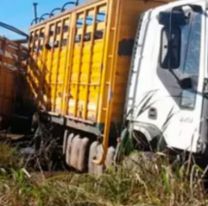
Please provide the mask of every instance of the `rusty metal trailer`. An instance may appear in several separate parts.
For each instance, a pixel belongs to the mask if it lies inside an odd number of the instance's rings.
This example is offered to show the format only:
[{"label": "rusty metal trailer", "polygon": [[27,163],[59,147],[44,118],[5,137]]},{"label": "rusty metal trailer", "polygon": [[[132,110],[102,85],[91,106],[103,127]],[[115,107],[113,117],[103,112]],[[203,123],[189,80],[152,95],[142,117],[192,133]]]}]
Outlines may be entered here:
[{"label": "rusty metal trailer", "polygon": [[[167,2],[168,1],[162,0],[92,0],[68,10],[54,17],[31,26],[29,47],[30,51],[30,57],[28,69],[28,81],[41,111],[49,117],[53,123],[60,125],[65,129],[63,151],[66,156],[66,161],[68,165],[80,171],[84,171],[88,168],[91,172],[97,165],[107,165],[110,159],[109,155],[113,152],[112,146],[116,146],[116,139],[120,134],[126,91],[128,75],[131,61],[131,56],[139,18],[143,11]],[[96,164],[92,166],[92,160]]]},{"label": "rusty metal trailer", "polygon": [[27,49],[24,47],[19,43],[14,42],[2,37],[0,37],[0,113],[1,121],[3,125],[8,122],[9,118],[10,119],[15,106],[17,95],[22,96],[21,85],[21,81],[22,75],[25,71],[26,66],[26,62],[24,61],[23,57],[27,55]]}]

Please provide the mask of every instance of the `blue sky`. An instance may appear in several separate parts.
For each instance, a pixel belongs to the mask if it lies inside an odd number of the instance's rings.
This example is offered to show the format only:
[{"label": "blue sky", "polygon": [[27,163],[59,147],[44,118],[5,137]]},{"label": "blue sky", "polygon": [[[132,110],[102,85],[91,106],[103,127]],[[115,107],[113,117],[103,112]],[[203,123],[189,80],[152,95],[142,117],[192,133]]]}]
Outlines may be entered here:
[{"label": "blue sky", "polygon": [[[38,4],[38,14],[39,16],[44,13],[49,12],[54,8],[57,7],[61,7],[62,5],[71,0],[11,0],[0,0],[1,1],[0,12],[0,21],[2,21],[6,23],[14,26],[28,33],[28,29],[31,22],[34,17],[33,6],[33,2],[37,2]],[[5,36],[12,39],[18,38],[18,36],[8,31],[1,28],[0,29],[0,36]],[[81,3],[85,0],[80,0],[80,4]]]}]

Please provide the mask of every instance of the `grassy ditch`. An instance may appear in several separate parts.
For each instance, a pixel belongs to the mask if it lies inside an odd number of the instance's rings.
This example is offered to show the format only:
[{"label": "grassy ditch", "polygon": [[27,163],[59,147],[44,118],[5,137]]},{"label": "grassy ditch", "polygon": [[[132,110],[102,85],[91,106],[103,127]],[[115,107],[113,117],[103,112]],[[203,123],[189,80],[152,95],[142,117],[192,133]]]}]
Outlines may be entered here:
[{"label": "grassy ditch", "polygon": [[168,160],[164,155],[147,156],[142,154],[134,153],[124,161],[122,165],[113,167],[101,176],[95,176],[88,174],[62,173],[58,174],[46,175],[43,173],[32,172],[28,173],[24,167],[23,162],[15,150],[7,145],[0,145],[1,150],[0,161],[0,206],[63,206],[67,205],[72,206],[118,206],[122,205],[153,206],[202,206],[208,205],[208,196],[203,188],[203,178],[204,172],[196,165],[190,167],[188,163],[182,166],[170,165]]}]

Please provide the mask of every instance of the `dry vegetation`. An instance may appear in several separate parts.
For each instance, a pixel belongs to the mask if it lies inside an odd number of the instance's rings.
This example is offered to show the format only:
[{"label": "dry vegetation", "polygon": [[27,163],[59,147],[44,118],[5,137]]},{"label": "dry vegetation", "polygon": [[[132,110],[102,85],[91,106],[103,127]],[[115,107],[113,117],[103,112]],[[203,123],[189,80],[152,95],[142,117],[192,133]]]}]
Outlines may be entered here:
[{"label": "dry vegetation", "polygon": [[108,170],[106,173],[99,177],[87,174],[61,173],[48,177],[40,173],[28,173],[23,168],[21,158],[19,158],[15,150],[6,145],[1,145],[0,172],[0,206],[63,206],[67,205],[74,206],[117,206],[121,205],[156,206],[197,206],[208,205],[208,198],[202,186],[202,180],[203,172],[199,167],[195,166],[189,167],[187,163],[180,167],[176,166],[170,166],[169,162],[165,156],[158,155],[153,158],[137,154],[132,154],[123,164],[123,166],[116,166]]}]

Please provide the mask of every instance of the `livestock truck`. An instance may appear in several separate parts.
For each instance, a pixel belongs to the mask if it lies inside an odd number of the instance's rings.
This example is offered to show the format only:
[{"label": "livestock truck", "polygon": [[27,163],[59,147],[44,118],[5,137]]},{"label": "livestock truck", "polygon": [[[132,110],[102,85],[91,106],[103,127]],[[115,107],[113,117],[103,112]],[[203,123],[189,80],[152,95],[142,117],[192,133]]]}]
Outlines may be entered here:
[{"label": "livestock truck", "polygon": [[44,116],[49,121],[64,131],[63,140],[63,152],[67,165],[79,171],[99,172],[112,163],[115,155],[118,142],[132,136],[137,149],[150,149],[150,147],[162,147],[199,154],[205,154],[207,150],[207,90],[208,86],[207,73],[207,22],[206,18],[207,12],[207,1],[187,1],[183,0],[170,3],[166,1],[118,0],[97,0],[78,5],[74,1],[75,7],[66,11],[62,8],[53,11],[59,10],[64,11],[55,17],[52,13],[47,14],[51,18],[44,20],[45,15],[38,19],[35,25],[31,26],[29,47],[30,55],[28,70],[28,81],[35,98],[40,109],[40,116]]}]

